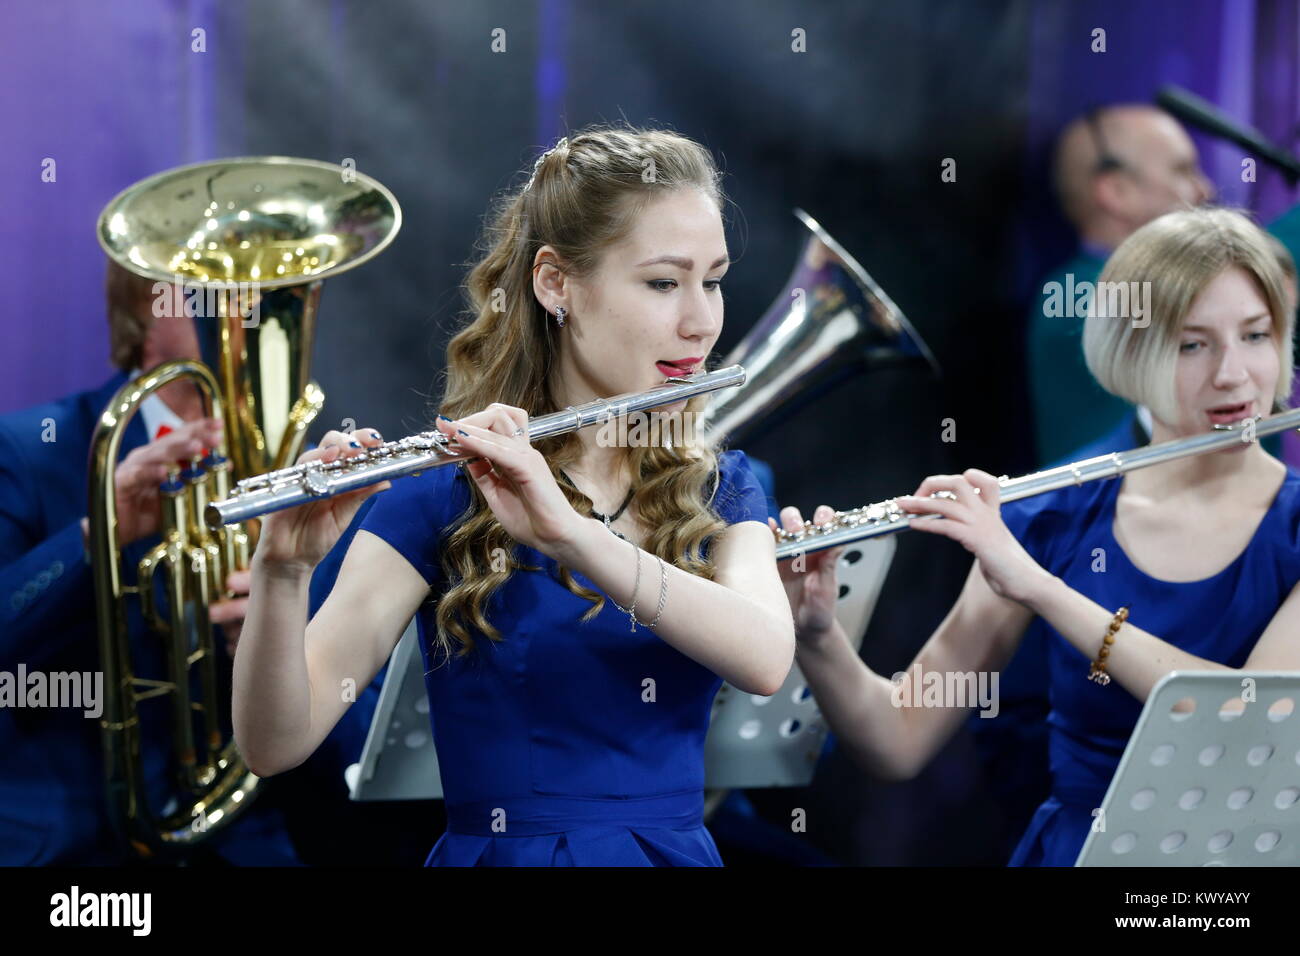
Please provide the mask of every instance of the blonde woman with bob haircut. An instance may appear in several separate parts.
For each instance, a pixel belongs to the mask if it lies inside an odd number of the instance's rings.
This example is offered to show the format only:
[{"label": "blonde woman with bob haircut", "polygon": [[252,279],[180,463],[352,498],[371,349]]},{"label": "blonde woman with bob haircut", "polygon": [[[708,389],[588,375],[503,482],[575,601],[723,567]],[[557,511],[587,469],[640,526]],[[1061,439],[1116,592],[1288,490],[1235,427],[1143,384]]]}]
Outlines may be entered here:
[{"label": "blonde woman with bob haircut", "polygon": [[[926,678],[994,674],[1008,664],[1030,622],[1040,616],[1049,628],[1051,796],[1039,807],[1011,860],[1012,865],[1073,865],[1147,696],[1158,681],[1173,670],[1300,669],[1300,474],[1269,455],[1254,440],[1238,446],[1000,505],[997,480],[982,470],[928,478],[899,504],[910,513],[940,515],[947,520],[916,522],[913,529],[958,541],[977,558],[959,599],[906,671],[891,681],[864,666],[835,621],[834,550],[810,557],[806,574],[781,569],[795,615],[798,661],[830,724],[850,754],[871,772],[896,780],[914,776],[942,748],[965,717],[971,700],[936,700]],[[1202,434],[1219,425],[1272,414],[1291,391],[1293,319],[1280,268],[1262,232],[1240,213],[1221,208],[1170,213],[1137,230],[1116,249],[1102,272],[1101,282],[1149,283],[1149,317],[1089,315],[1084,334],[1087,364],[1103,388],[1153,410],[1155,442]],[[781,511],[787,528],[802,520],[796,508]],[[827,521],[832,510],[821,505],[813,520]]]},{"label": "blonde woman with bob haircut", "polygon": [[[449,344],[445,391],[437,426],[477,463],[437,469],[267,517],[253,564],[249,608],[235,662],[234,718],[237,741],[253,770],[263,776],[295,767],[314,751],[348,706],[339,687],[370,682],[414,615],[418,618],[433,731],[445,794],[448,828],[429,856],[428,865],[722,865],[703,822],[704,742],[714,696],[723,678],[745,692],[769,696],[782,685],[794,656],[793,624],[777,573],[765,499],[741,451],[719,453],[684,424],[705,399],[663,408],[647,444],[620,448],[594,428],[529,444],[527,419],[609,395],[645,390],[703,367],[723,327],[722,278],[728,266],[718,171],[706,148],[668,131],[594,127],[564,139],[538,158],[526,183],[502,196],[488,221],[482,257],[468,275],[469,321]],[[308,579],[368,495],[383,490],[361,522],[329,598],[310,622],[306,618]],[[330,434],[300,461],[354,454],[382,440],[372,429]]]}]

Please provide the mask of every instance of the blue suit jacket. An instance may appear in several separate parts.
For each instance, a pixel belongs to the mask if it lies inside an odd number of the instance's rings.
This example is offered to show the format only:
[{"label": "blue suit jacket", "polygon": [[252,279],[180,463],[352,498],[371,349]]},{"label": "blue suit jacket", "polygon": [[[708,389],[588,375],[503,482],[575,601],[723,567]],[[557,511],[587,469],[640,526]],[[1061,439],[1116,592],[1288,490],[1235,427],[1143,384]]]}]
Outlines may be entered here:
[{"label": "blue suit jacket", "polygon": [[[87,512],[88,449],[99,415],[127,376],[120,372],[100,388],[0,417],[0,669],[16,680],[19,672],[99,672],[92,576],[84,554],[80,518]],[[90,863],[108,864],[126,861],[107,813],[98,720],[68,707],[0,707],[0,864]],[[231,863],[297,863],[278,810],[264,796],[234,825],[209,841],[215,851]],[[372,684],[302,773],[332,772],[341,785],[342,764],[356,760],[376,699]],[[149,787],[160,799],[166,789],[169,740],[163,700],[141,704],[146,773]],[[132,646],[142,670],[157,663],[157,641],[146,635],[131,601]],[[120,458],[147,441],[142,417],[136,415],[123,436]],[[155,541],[145,540],[124,549],[124,562],[135,562]],[[313,606],[324,596],[313,588]]]}]

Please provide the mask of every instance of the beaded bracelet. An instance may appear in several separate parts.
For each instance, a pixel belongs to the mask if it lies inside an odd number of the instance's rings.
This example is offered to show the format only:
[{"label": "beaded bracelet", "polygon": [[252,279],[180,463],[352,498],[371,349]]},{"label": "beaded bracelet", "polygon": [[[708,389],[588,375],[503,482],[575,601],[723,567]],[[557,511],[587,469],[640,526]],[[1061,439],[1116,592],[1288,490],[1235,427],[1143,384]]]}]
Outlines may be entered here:
[{"label": "beaded bracelet", "polygon": [[1091,663],[1088,678],[1103,686],[1107,685],[1111,679],[1105,670],[1110,649],[1120,628],[1127,619],[1130,609],[1126,606],[1119,609],[1115,614],[1109,626],[1099,651],[1098,658]]}]

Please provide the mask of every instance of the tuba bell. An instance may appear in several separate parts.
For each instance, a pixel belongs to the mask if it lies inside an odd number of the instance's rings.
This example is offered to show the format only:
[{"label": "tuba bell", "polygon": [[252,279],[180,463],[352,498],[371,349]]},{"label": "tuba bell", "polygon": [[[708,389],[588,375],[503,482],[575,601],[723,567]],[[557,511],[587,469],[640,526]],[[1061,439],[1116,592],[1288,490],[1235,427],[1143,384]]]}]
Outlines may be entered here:
[{"label": "tuba bell", "polygon": [[759,424],[768,425],[856,374],[891,365],[921,364],[937,375],[940,369],[931,352],[899,308],[863,268],[808,213],[796,208],[793,213],[810,232],[783,291],[722,363],[744,365],[748,378],[742,387],[718,394],[701,415],[701,426],[710,436],[735,440]]},{"label": "tuba bell", "polygon": [[[311,352],[322,281],[369,260],[389,245],[401,226],[400,205],[385,186],[359,172],[329,163],[284,157],[252,157],[205,162],[164,171],[127,188],[107,205],[97,222],[98,241],[113,263],[154,283],[154,316],[169,315],[193,333],[193,358],[164,363],[123,386],[103,411],[90,447],[88,519],[100,655],[106,687],[101,730],[110,816],[136,854],[150,856],[196,844],[235,821],[257,794],[259,781],[225,737],[229,695],[217,692],[223,681],[207,608],[225,596],[228,573],[248,567],[259,523],[209,529],[202,518],[207,502],[228,496],[232,482],[294,462],[325,396],[310,378]],[[220,446],[171,470],[160,488],[160,542],[141,559],[130,582],[119,545],[113,477],[125,428],[147,398],[177,380],[197,386],[209,416],[224,422]],[[165,697],[166,707],[149,715],[171,725],[173,770],[166,800],[148,790],[142,745],[142,703]],[[130,597],[138,601],[159,673],[137,675],[128,628]]]}]

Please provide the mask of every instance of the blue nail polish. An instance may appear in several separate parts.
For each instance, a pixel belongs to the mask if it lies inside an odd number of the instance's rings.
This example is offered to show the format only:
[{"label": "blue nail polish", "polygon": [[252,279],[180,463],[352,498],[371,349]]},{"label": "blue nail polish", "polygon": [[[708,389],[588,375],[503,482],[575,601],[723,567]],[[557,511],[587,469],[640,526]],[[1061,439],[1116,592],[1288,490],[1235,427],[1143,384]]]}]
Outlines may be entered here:
[{"label": "blue nail polish", "polygon": [[349,442],[350,447],[358,448],[361,447],[360,443],[354,440]]},{"label": "blue nail polish", "polygon": [[440,414],[437,416],[439,420],[448,421],[453,420],[444,415]]},{"label": "blue nail polish", "polygon": [[377,431],[371,428],[370,433],[371,437],[376,440],[382,440],[382,435]]},{"label": "blue nail polish", "polygon": [[459,429],[457,429],[458,434],[468,437],[468,433],[463,430]]}]

